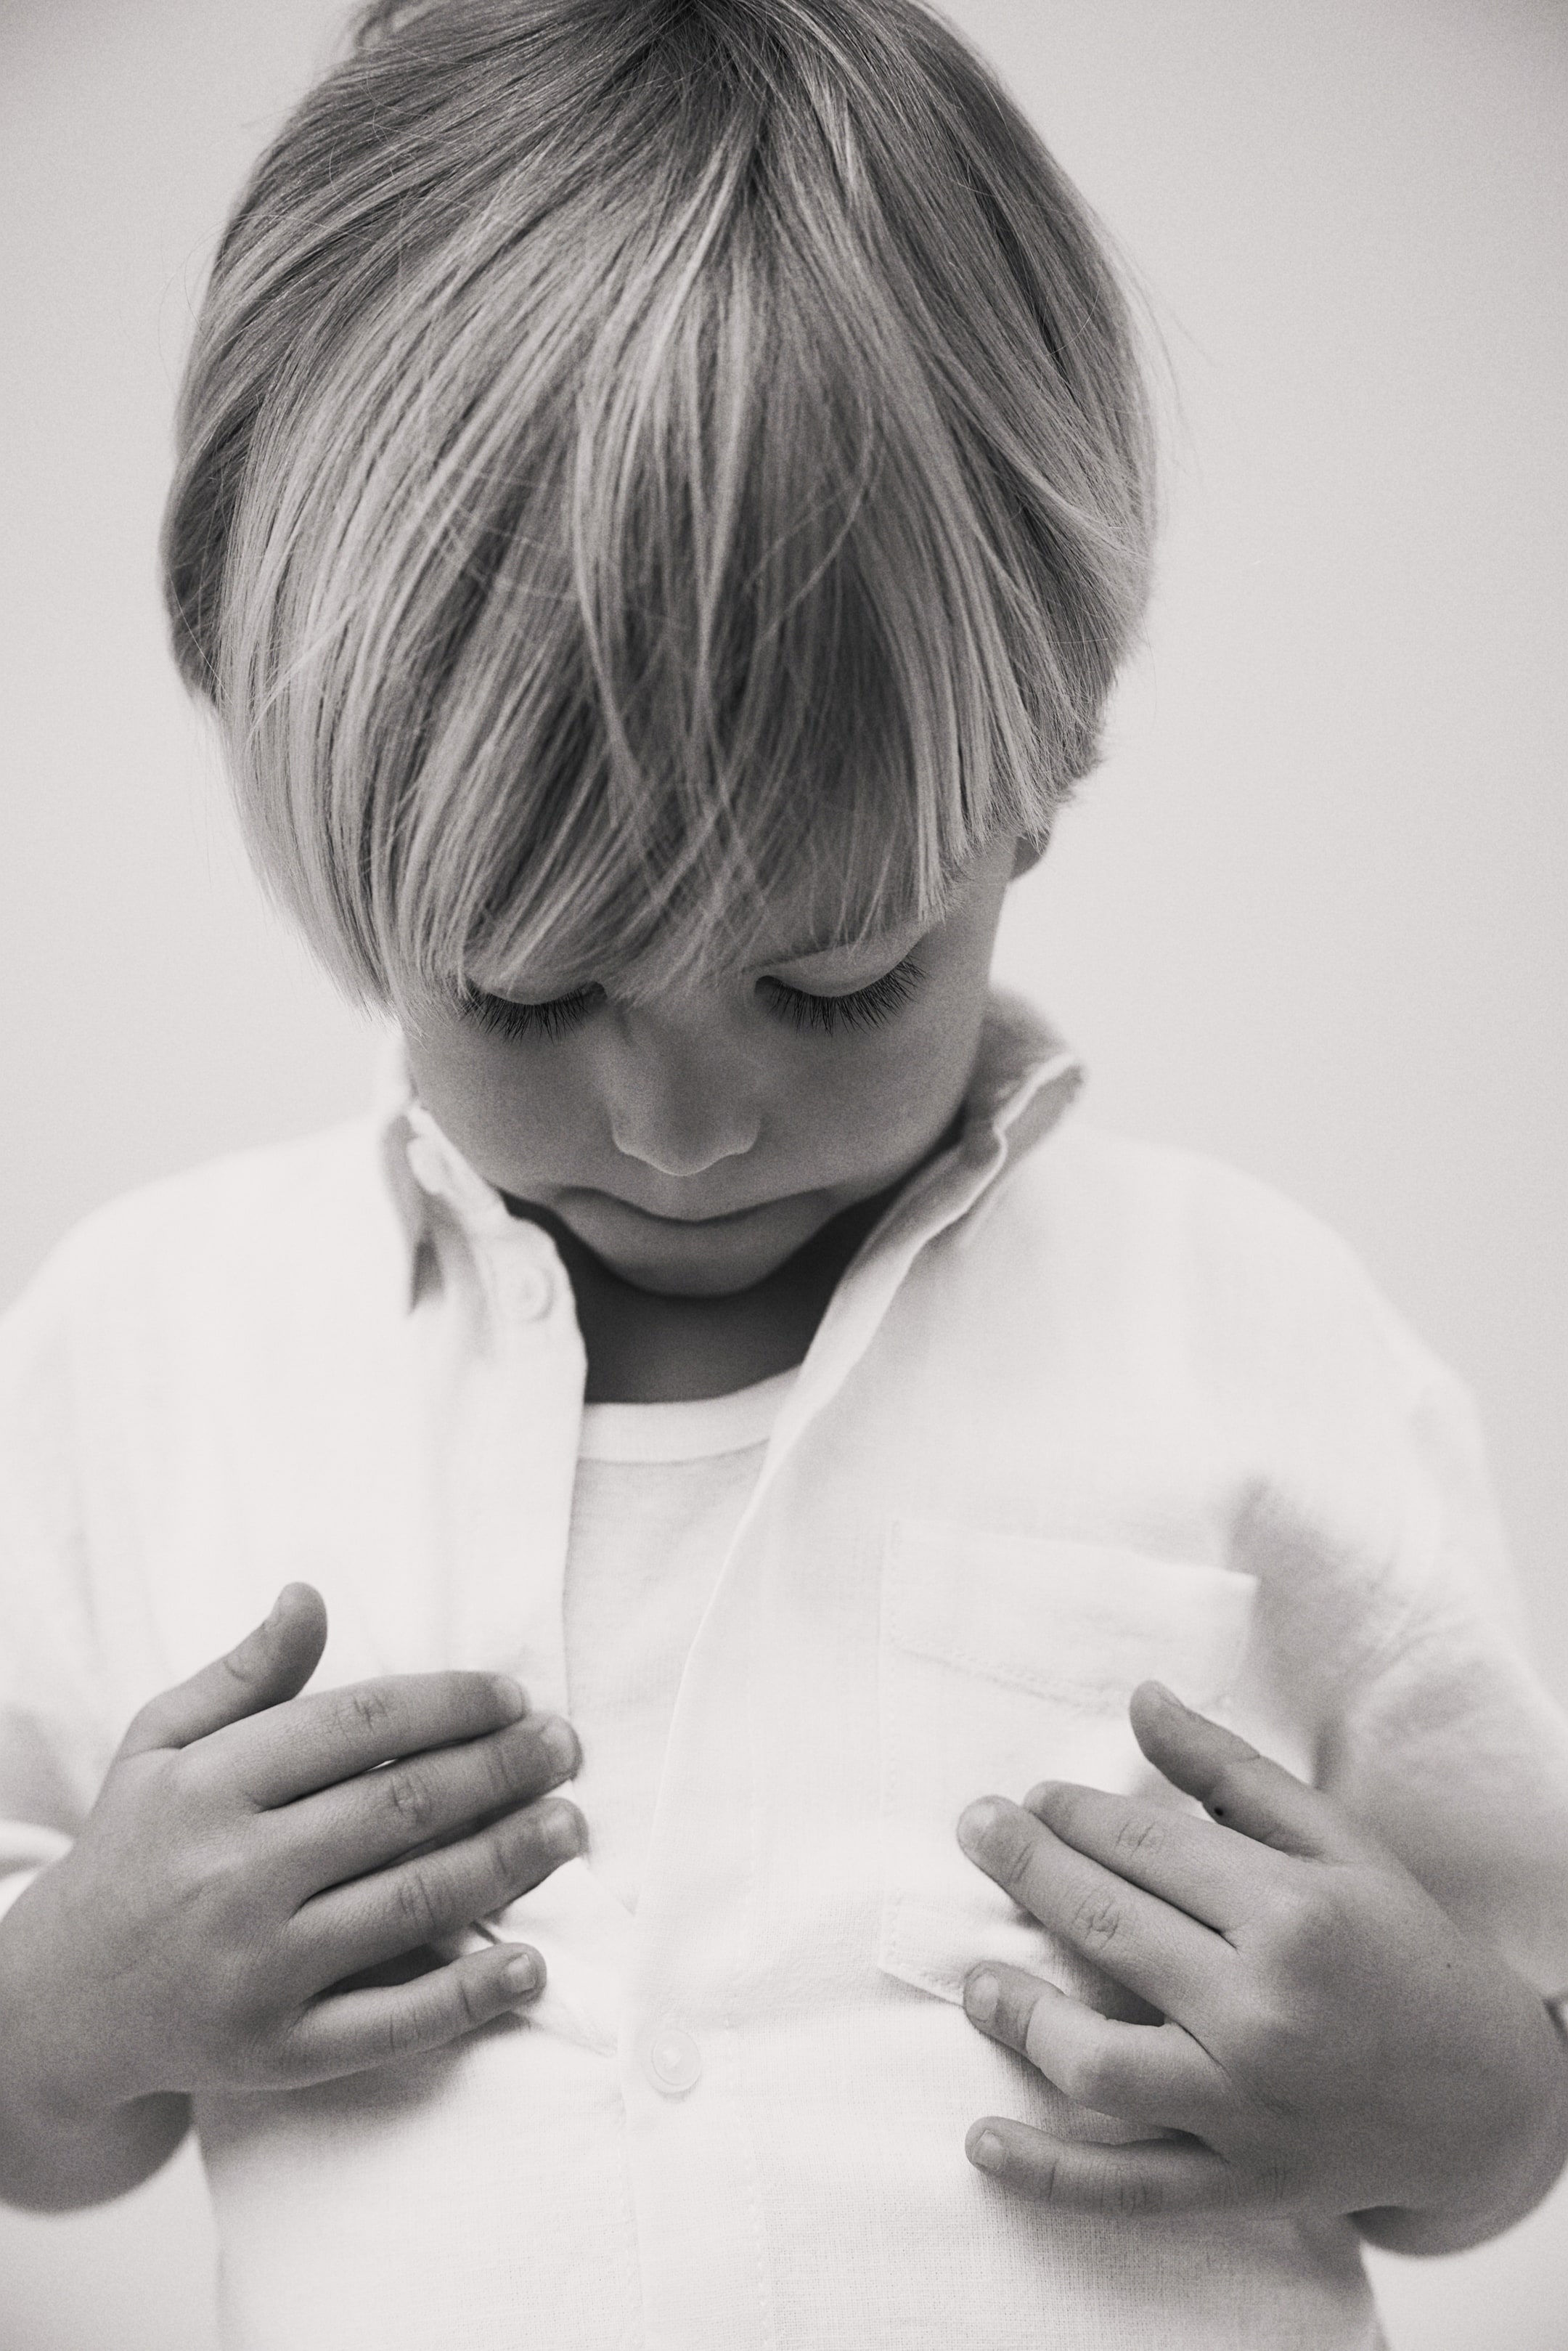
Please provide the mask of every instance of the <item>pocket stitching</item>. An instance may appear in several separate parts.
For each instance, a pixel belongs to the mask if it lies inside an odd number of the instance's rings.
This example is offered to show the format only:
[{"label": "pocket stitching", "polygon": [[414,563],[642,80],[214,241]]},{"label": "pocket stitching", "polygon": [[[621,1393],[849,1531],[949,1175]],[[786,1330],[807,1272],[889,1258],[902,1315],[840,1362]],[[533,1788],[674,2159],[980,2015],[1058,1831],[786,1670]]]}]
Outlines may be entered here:
[{"label": "pocket stitching", "polygon": [[889,1645],[906,1655],[915,1656],[941,1666],[949,1666],[977,1677],[1095,1712],[1119,1705],[1124,1687],[1119,1680],[1052,1679],[1024,1670],[1008,1670],[955,1649],[940,1648],[900,1634],[890,1625]]}]

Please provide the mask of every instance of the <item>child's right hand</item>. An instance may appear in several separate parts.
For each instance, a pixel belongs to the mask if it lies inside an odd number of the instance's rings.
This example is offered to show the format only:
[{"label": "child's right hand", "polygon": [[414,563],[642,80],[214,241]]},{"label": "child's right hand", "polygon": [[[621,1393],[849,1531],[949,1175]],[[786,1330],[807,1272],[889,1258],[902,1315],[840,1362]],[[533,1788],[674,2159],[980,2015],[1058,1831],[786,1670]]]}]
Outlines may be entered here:
[{"label": "child's right hand", "polygon": [[11,2105],[22,2095],[76,2126],[155,2094],[295,2085],[352,2073],[446,2043],[533,1997],[545,1978],[538,1954],[514,1943],[458,1958],[403,1982],[335,1991],[329,1988],[464,1928],[537,1885],[587,1841],[576,1806],[541,1796],[579,1767],[578,1742],[566,1723],[528,1714],[520,1688],[504,1676],[458,1671],[395,1677],[300,1697],[326,1641],[325,1606],[309,1585],[291,1584],[267,1622],[228,1656],[151,1701],[131,1723],[85,1828],[68,1855],[42,1873],[0,1923],[0,1999]]}]

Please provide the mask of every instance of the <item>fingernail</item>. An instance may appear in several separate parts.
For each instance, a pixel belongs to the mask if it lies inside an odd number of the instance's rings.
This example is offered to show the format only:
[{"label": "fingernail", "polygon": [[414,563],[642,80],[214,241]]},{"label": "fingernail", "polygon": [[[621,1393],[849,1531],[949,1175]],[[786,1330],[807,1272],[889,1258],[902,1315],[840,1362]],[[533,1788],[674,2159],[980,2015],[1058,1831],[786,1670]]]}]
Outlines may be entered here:
[{"label": "fingernail", "polygon": [[960,1815],[957,1824],[957,1834],[960,1844],[967,1850],[983,1844],[999,1815],[999,1807],[994,1799],[985,1798],[969,1804]]},{"label": "fingernail", "polygon": [[564,1777],[575,1771],[579,1761],[578,1742],[570,1726],[561,1718],[550,1718],[539,1727],[536,1735],[539,1744],[557,1773]]},{"label": "fingernail", "polygon": [[501,1673],[492,1676],[493,1687],[498,1705],[504,1709],[507,1720],[517,1720],[526,1711],[528,1703],[525,1692],[514,1677]]},{"label": "fingernail", "polygon": [[966,2148],[969,2160],[982,2169],[992,2171],[1000,2170],[1004,2160],[1004,2148],[998,2135],[989,2129],[981,2131],[973,2137]]},{"label": "fingernail", "polygon": [[280,1621],[284,1613],[285,1593],[281,1591],[264,1624],[262,1629],[267,1632],[275,1629]]},{"label": "fingernail", "polygon": [[574,1857],[581,1851],[584,1840],[581,1822],[574,1811],[563,1805],[550,1807],[541,1823],[542,1840],[549,1855],[559,1860]]},{"label": "fingernail", "polygon": [[537,1955],[531,1951],[522,1951],[507,1962],[502,1972],[502,1981],[508,1993],[522,1995],[537,1991],[542,1983],[543,1974],[541,1964]]},{"label": "fingernail", "polygon": [[964,2005],[968,2015],[977,2022],[988,2023],[994,2020],[998,2006],[1000,1989],[998,1980],[988,1971],[982,1971],[969,1978],[964,1988]]}]

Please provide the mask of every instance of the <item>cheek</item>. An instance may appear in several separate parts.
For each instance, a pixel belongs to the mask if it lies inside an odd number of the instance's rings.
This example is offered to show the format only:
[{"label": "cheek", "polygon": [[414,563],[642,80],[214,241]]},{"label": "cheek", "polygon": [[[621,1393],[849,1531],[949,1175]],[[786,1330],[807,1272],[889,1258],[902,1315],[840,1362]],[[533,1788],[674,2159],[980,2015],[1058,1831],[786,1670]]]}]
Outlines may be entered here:
[{"label": "cheek", "polygon": [[509,1060],[495,1072],[491,1115],[496,1141],[509,1165],[564,1182],[577,1180],[583,1174],[585,1158],[601,1154],[606,1125],[588,1058],[573,1049],[573,1040],[559,1040]]},{"label": "cheek", "polygon": [[473,1165],[507,1188],[517,1188],[525,1174],[545,1175],[573,1159],[591,1122],[591,1088],[567,1040],[550,1045],[548,1052],[509,1046],[498,1040],[462,1038],[446,1041],[445,1050],[410,1045],[410,1062],[418,1092],[435,1120]]},{"label": "cheek", "polygon": [[947,1123],[967,1080],[972,1059],[972,1041],[967,1050],[942,1019],[918,1019],[914,1008],[885,1030],[867,1031],[838,1049],[823,1048],[821,1073],[813,1073],[810,1104],[797,1104],[802,1122],[811,1120],[822,1134],[832,1134],[859,1158],[879,1166],[927,1144]]}]

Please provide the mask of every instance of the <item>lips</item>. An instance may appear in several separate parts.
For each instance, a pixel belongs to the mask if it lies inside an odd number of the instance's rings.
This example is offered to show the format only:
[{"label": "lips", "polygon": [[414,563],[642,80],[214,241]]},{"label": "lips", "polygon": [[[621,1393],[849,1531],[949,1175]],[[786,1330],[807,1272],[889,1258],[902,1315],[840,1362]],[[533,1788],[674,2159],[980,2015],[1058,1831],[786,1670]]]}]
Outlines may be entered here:
[{"label": "lips", "polygon": [[665,1216],[610,1195],[598,1193],[587,1196],[596,1201],[634,1216],[641,1220],[669,1229],[714,1229],[739,1224],[768,1207],[779,1205],[772,1201],[763,1201],[735,1210],[709,1216],[675,1217]]}]

